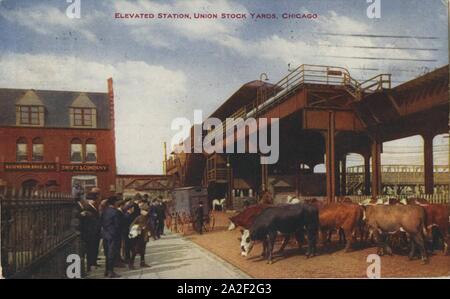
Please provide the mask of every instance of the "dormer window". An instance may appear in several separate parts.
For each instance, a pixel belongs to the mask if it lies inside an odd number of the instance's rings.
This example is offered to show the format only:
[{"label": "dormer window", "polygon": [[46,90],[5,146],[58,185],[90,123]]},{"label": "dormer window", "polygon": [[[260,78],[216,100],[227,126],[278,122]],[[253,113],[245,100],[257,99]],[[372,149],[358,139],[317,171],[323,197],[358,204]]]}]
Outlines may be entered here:
[{"label": "dormer window", "polygon": [[34,91],[30,90],[25,93],[24,96],[19,99],[16,104],[16,125],[21,126],[44,126],[44,105],[40,99]]},{"label": "dormer window", "polygon": [[94,109],[88,108],[73,108],[73,112],[74,126],[81,126],[92,127],[93,121],[93,117],[95,114],[93,113]]},{"label": "dormer window", "polygon": [[23,125],[38,125],[41,123],[40,116],[40,108],[42,107],[36,106],[18,106],[20,115],[20,124]]},{"label": "dormer window", "polygon": [[96,113],[96,107],[86,94],[82,93],[73,101],[70,107],[70,121],[72,127],[87,128],[97,128]]}]

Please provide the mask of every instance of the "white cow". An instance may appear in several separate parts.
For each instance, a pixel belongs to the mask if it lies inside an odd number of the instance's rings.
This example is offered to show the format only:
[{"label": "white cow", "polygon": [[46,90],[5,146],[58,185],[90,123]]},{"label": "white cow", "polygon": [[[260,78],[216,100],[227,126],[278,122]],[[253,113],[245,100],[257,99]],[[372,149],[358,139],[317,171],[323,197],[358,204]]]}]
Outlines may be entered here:
[{"label": "white cow", "polygon": [[220,199],[214,199],[212,202],[213,210],[217,211],[217,207],[220,207],[222,211],[223,210],[225,201],[227,199],[223,198],[222,199],[218,200]]}]

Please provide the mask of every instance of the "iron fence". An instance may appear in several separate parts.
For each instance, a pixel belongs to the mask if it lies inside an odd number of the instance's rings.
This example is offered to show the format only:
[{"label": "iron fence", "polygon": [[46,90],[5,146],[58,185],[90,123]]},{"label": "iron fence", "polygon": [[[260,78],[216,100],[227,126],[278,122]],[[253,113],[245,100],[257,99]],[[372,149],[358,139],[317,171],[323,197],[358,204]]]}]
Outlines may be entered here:
[{"label": "iron fence", "polygon": [[21,190],[17,192],[6,189],[0,196],[1,226],[1,265],[3,276],[7,278],[22,277],[29,277],[33,273],[33,268],[37,267],[62,246],[70,240],[78,236],[73,224],[73,213],[75,205],[70,195],[53,192],[28,192]]}]

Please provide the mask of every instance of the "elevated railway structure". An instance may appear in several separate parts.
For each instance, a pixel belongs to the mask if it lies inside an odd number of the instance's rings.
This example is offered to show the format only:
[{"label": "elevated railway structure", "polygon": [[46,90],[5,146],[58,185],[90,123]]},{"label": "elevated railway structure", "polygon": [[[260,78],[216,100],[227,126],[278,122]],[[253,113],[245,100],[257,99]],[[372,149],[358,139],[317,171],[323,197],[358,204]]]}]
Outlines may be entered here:
[{"label": "elevated railway structure", "polygon": [[[279,119],[280,135],[279,145],[280,155],[277,164],[260,164],[260,153],[248,152],[249,132],[246,127],[230,130],[224,127],[202,132],[202,141],[220,141],[225,149],[228,143],[226,136],[234,133],[233,148],[240,139],[244,137],[247,145],[246,153],[184,153],[172,155],[166,162],[167,174],[175,175],[182,185],[202,185],[208,187],[211,199],[226,196],[231,206],[233,196],[254,196],[266,191],[295,193],[300,196],[326,196],[330,202],[347,193],[346,155],[350,153],[358,153],[364,157],[364,194],[377,197],[383,193],[381,155],[384,142],[419,135],[424,139],[423,193],[433,194],[435,186],[432,139],[439,134],[448,133],[448,65],[435,70],[398,86],[392,87],[390,74],[380,74],[362,82],[355,80],[345,68],[331,66],[301,65],[290,72],[277,83],[271,84],[261,80],[249,82],[241,87],[210,116],[221,120],[232,119],[236,122],[254,117],[258,122],[258,130],[262,127],[261,117],[269,120],[268,127],[274,119]],[[326,169],[325,175],[311,172],[315,166],[323,163]],[[194,134],[190,135],[192,145],[194,140]]]}]

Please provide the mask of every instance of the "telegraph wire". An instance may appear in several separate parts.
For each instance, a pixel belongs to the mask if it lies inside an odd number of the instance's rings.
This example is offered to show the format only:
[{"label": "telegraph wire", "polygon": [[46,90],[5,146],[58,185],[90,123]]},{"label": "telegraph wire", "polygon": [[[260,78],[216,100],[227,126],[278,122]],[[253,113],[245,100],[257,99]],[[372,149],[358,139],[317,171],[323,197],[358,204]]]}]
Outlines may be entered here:
[{"label": "telegraph wire", "polygon": [[424,48],[406,47],[402,47],[382,46],[369,46],[349,45],[331,45],[319,44],[318,46],[324,47],[337,48],[351,48],[370,49],[374,49],[395,50],[402,50],[423,51],[439,51],[439,49],[437,48]]},{"label": "telegraph wire", "polygon": [[317,32],[315,33],[319,35],[336,36],[345,36],[358,37],[379,38],[389,38],[410,39],[420,39],[433,40],[437,40],[441,39],[439,37],[431,36],[421,36],[401,35],[385,35],[365,34],[359,34],[339,33],[331,33],[321,32]]}]

